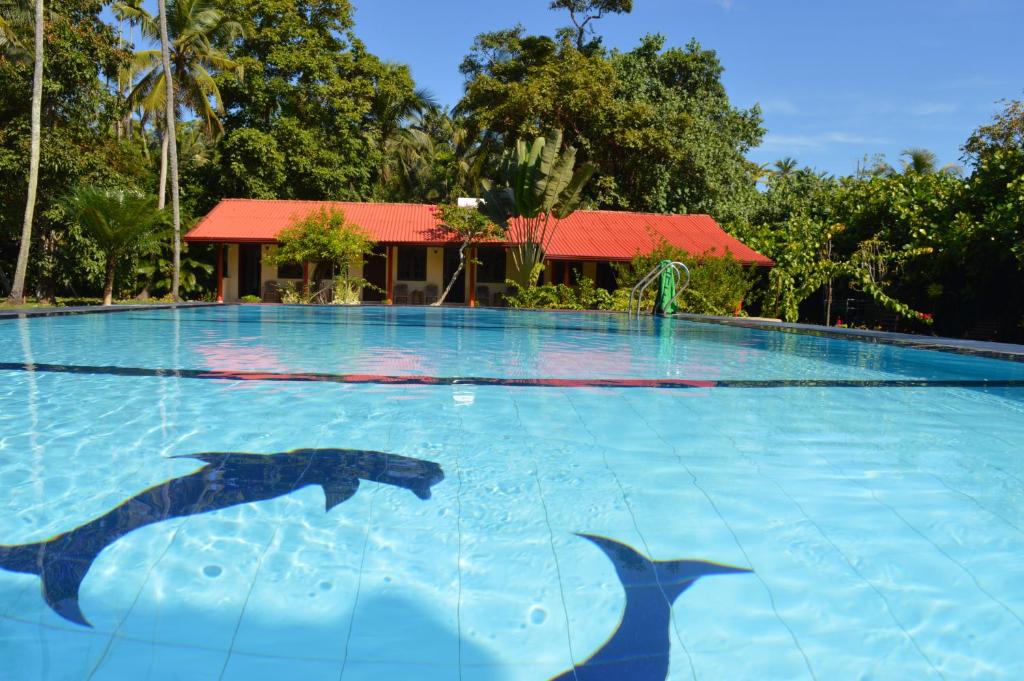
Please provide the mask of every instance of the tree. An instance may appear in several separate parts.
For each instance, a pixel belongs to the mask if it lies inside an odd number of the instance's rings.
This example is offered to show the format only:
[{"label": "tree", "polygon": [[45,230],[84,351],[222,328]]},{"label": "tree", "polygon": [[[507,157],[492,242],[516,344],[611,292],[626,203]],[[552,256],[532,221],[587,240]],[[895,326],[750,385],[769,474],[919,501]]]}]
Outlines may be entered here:
[{"label": "tree", "polygon": [[[54,296],[97,286],[102,267],[101,256],[77,226],[65,221],[60,199],[82,183],[138,189],[148,182],[146,165],[137,148],[122,144],[111,133],[122,112],[115,96],[103,79],[113,79],[130,56],[121,46],[115,31],[101,20],[101,6],[93,0],[64,0],[46,7],[43,21],[45,58],[42,92],[42,128],[36,198],[23,294],[33,293],[45,302]],[[33,12],[7,15],[26,50],[0,50],[0,170],[0,268],[6,272],[0,278],[4,297],[9,293],[21,243],[31,145],[31,106],[35,64],[32,55]]]},{"label": "tree", "polygon": [[[348,0],[320,0],[312,5],[284,0],[240,0],[232,4],[232,12],[245,24],[255,27],[251,33],[231,46],[228,55],[245,69],[242,80],[223,74],[216,76],[226,109],[224,145],[234,152],[220,154],[216,188],[222,195],[253,196],[244,192],[257,189],[263,197],[325,200],[362,200],[377,193],[385,128],[391,125],[386,102],[409,101],[415,88],[406,68],[390,68],[366,49],[353,32],[352,8]],[[269,154],[275,167],[269,172],[262,168],[263,157]]]},{"label": "tree", "polygon": [[586,192],[587,201],[600,208],[671,213],[710,213],[723,223],[746,217],[756,201],[755,168],[746,158],[747,152],[759,143],[764,132],[759,108],[741,109],[732,106],[721,80],[723,68],[716,54],[693,41],[683,48],[666,48],[664,36],[645,36],[638,47],[628,52],[607,52],[601,49],[578,50],[571,41],[527,35],[522,27],[478,36],[461,69],[466,78],[466,93],[457,108],[476,130],[488,130],[507,139],[529,138],[562,128],[568,143],[578,148],[581,161],[593,162],[598,169]]},{"label": "tree", "polygon": [[543,262],[544,255],[556,231],[559,221],[571,215],[581,203],[584,188],[597,168],[590,163],[576,167],[576,148],[569,146],[563,150],[561,130],[547,137],[537,137],[530,146],[525,140],[519,140],[513,152],[506,155],[502,171],[504,186],[499,188],[485,184],[485,190],[480,210],[493,222],[503,228],[511,247],[516,279],[522,285],[533,284],[535,268]]},{"label": "tree", "polygon": [[22,304],[24,300],[24,290],[32,235],[33,219],[37,195],[41,147],[41,118],[44,60],[44,0],[35,0],[34,11],[34,63],[31,111],[31,139],[27,197],[17,263],[9,299],[12,304]]},{"label": "tree", "polygon": [[500,239],[502,235],[502,229],[482,213],[473,208],[465,208],[450,204],[438,206],[436,216],[443,231],[448,232],[453,232],[460,238],[459,255],[459,264],[438,300],[431,305],[435,306],[441,306],[466,265],[466,251],[478,243]]},{"label": "tree", "polygon": [[569,12],[571,21],[575,29],[575,42],[577,50],[583,50],[586,45],[586,37],[588,30],[592,33],[593,29],[591,22],[601,19],[607,13],[631,13],[633,4],[631,0],[551,0],[550,9],[564,9]]},{"label": "tree", "polygon": [[343,211],[323,209],[298,220],[279,234],[278,238],[280,245],[272,262],[292,264],[320,263],[335,268],[335,301],[347,304],[358,303],[360,289],[370,285],[364,278],[353,276],[352,267],[357,261],[361,263],[364,257],[371,254],[375,244],[361,227],[346,221]]},{"label": "tree", "polygon": [[[173,77],[164,77],[167,104],[164,108],[166,124],[165,133],[169,148],[169,155],[172,207],[172,224],[174,237],[173,250],[173,268],[171,292],[172,301],[179,301],[180,255],[180,204],[178,168],[177,141],[175,125],[176,113]],[[166,0],[157,0],[158,6],[162,66],[164,74],[172,74],[170,58],[170,43],[168,31]]]},{"label": "tree", "polygon": [[[133,69],[143,74],[128,97],[129,106],[142,108],[146,116],[166,115],[167,89],[165,74],[171,73],[176,99],[175,108],[185,107],[197,115],[208,138],[212,140],[224,132],[219,116],[224,112],[221,94],[212,74],[221,73],[241,78],[243,71],[241,65],[229,58],[219,45],[229,44],[244,33],[242,24],[230,18],[219,3],[212,0],[172,0],[167,6],[167,25],[170,41],[168,49],[170,70],[164,71],[163,48],[156,50],[142,50],[135,53]],[[142,36],[155,40],[161,40],[161,26],[144,9],[121,2],[119,9],[123,15],[139,21]],[[170,147],[166,124],[161,134],[161,157],[159,190],[160,208],[164,208]]]},{"label": "tree", "polygon": [[71,219],[82,227],[103,253],[105,258],[105,274],[103,294],[103,305],[111,306],[117,266],[129,251],[139,244],[144,235],[152,230],[162,219],[163,214],[156,206],[155,198],[145,194],[114,189],[105,189],[87,186],[83,186],[67,199],[67,210]]},{"label": "tree", "polygon": [[780,176],[788,176],[795,172],[798,168],[798,162],[793,157],[786,157],[776,161],[773,166],[773,170],[772,172]]},{"label": "tree", "polygon": [[937,156],[931,151],[927,149],[914,147],[904,150],[901,155],[906,159],[903,162],[903,173],[931,174],[939,172],[954,173],[960,173],[959,167],[954,164],[948,164],[939,169]]}]

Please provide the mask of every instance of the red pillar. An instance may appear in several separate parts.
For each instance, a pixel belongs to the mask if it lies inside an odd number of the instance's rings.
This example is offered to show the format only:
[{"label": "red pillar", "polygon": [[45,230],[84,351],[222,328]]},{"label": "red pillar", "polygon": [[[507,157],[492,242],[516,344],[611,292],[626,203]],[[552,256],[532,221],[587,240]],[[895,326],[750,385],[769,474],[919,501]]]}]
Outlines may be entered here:
[{"label": "red pillar", "polygon": [[224,248],[224,244],[218,244],[217,249],[216,275],[217,281],[217,291],[216,302],[220,303],[224,303],[223,290],[223,268]]},{"label": "red pillar", "polygon": [[475,297],[476,289],[476,248],[472,248],[470,251],[470,261],[468,265],[469,273],[468,280],[469,284],[468,307],[476,307],[476,301]]},{"label": "red pillar", "polygon": [[386,298],[385,303],[389,305],[393,304],[393,247],[388,246],[386,249]]}]

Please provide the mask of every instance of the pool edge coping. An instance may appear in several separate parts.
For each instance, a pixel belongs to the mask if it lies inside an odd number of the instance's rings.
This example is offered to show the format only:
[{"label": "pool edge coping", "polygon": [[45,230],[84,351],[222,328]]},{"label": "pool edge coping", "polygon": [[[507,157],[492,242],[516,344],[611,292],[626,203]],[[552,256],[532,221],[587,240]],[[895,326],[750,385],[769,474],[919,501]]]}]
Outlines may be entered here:
[{"label": "pool edge coping", "polygon": [[850,341],[891,345],[902,347],[967,355],[1019,362],[1024,362],[1024,345],[986,341],[927,336],[903,333],[832,327],[748,318],[676,313],[673,317],[693,322],[715,324],[751,329],[838,339]]},{"label": "pool edge coping", "polygon": [[129,304],[105,306],[99,305],[58,307],[30,308],[6,310],[0,310],[0,320],[19,319],[34,317],[68,316],[82,314],[102,314],[132,311],[147,311],[167,309],[197,308],[206,307],[223,306],[223,303],[209,302],[183,302],[179,303]]}]

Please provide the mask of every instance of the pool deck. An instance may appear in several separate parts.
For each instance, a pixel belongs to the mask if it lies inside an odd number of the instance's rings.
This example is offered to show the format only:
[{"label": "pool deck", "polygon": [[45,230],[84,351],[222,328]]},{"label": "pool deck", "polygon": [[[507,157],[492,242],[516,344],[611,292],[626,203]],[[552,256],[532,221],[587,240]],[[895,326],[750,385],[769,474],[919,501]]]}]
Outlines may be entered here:
[{"label": "pool deck", "polygon": [[921,349],[972,355],[1024,362],[1024,345],[889,332],[821,326],[752,318],[714,316],[678,313],[674,317],[696,322],[711,323],[746,328],[816,336],[863,342],[887,344]]},{"label": "pool deck", "polygon": [[144,311],[166,309],[177,309],[215,306],[222,305],[222,303],[205,302],[183,302],[179,303],[128,304],[105,306],[76,306],[27,308],[0,310],[0,320],[36,317],[44,317],[94,313],[111,313],[127,311]]}]

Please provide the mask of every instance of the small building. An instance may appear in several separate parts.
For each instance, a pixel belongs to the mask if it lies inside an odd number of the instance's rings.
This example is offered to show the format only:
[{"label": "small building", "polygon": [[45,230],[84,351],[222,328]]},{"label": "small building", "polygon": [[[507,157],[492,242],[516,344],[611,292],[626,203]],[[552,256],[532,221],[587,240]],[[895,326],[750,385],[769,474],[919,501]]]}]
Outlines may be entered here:
[{"label": "small building", "polygon": [[[443,290],[458,265],[458,238],[439,226],[432,205],[387,203],[228,199],[222,201],[185,236],[186,242],[218,244],[218,299],[234,302],[249,295],[272,301],[280,284],[302,284],[312,276],[308,267],[270,265],[280,232],[298,220],[324,208],[343,211],[347,221],[361,226],[376,243],[375,257],[368,257],[357,274],[376,287],[363,289],[362,298],[365,302],[426,303]],[[663,240],[694,255],[730,253],[742,263],[769,267],[773,262],[728,234],[709,215],[667,215],[612,211],[579,210],[560,222],[546,254],[545,281],[573,285],[578,275],[587,277],[608,290],[616,288],[612,264],[629,262],[637,253],[648,253]],[[472,260],[448,296],[446,303],[492,305],[502,298],[513,267],[504,241],[478,245]]]}]

